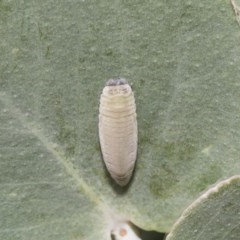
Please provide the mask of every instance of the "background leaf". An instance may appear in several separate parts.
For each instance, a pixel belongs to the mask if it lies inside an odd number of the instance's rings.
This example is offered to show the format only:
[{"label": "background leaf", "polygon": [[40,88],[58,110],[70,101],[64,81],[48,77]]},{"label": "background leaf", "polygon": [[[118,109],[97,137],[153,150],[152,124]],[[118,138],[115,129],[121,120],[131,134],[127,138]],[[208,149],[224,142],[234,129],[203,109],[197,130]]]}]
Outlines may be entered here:
[{"label": "background leaf", "polygon": [[[149,1],[92,1],[11,1],[1,0],[0,5],[0,53],[1,57],[0,68],[0,165],[1,200],[0,215],[0,239],[105,239],[104,235],[107,230],[102,211],[108,208],[129,218],[136,224],[146,229],[154,229],[160,231],[168,231],[184,209],[208,186],[219,180],[239,173],[240,108],[238,103],[240,98],[239,83],[240,49],[239,42],[240,32],[230,1]],[[128,189],[120,189],[110,179],[102,162],[98,139],[97,125],[98,121],[98,103],[101,91],[106,81],[115,76],[125,77],[133,85],[137,106],[139,133],[139,143],[138,160],[134,177]]]},{"label": "background leaf", "polygon": [[178,240],[199,239],[197,240],[206,239],[220,239],[230,239],[235,240],[239,238],[240,230],[239,224],[240,222],[239,202],[240,190],[240,175],[228,179],[219,183],[214,187],[211,188],[199,198],[186,210],[178,221],[174,226],[172,230],[166,239],[167,240],[172,240],[176,239]]}]

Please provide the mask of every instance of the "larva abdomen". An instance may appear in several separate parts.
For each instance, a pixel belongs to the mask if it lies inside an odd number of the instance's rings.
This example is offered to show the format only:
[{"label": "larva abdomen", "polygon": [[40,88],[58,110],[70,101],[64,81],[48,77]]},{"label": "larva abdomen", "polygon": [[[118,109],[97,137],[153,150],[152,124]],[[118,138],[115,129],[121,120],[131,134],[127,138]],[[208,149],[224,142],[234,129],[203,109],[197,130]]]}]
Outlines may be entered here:
[{"label": "larva abdomen", "polygon": [[137,130],[136,109],[134,95],[131,88],[124,79],[110,79],[107,83],[103,90],[100,100],[99,115],[99,135],[101,148],[104,161],[109,172],[113,179],[121,186],[127,185],[131,178],[135,163],[137,154]]}]

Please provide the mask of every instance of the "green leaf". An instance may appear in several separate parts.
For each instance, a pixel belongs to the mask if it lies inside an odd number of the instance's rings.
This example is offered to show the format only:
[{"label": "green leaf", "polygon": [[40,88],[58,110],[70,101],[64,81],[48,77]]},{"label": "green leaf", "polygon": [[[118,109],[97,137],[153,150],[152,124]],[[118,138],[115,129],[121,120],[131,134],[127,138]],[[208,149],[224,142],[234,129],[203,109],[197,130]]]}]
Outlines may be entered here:
[{"label": "green leaf", "polygon": [[[142,228],[164,232],[168,231],[184,209],[207,187],[220,179],[229,177],[239,173],[240,128],[239,83],[240,64],[239,27],[230,2],[222,1],[137,1],[82,0],[64,1],[14,1],[0,0],[0,7],[0,150],[0,195],[1,199],[0,214],[0,239],[105,239],[109,236],[108,221],[105,217],[110,212],[126,217]],[[113,182],[107,173],[102,160],[98,139],[98,105],[100,95],[106,81],[115,76],[125,77],[132,84],[136,99],[139,131],[138,159],[134,176],[128,188],[122,189]]]},{"label": "green leaf", "polygon": [[205,239],[217,239],[222,240],[226,239],[235,240],[239,238],[240,234],[240,210],[239,206],[240,186],[240,175],[230,178],[217,184],[217,185],[211,188],[205,193],[202,195],[193,203],[186,209],[169,234],[166,240],[175,240],[173,239],[181,240],[181,239],[185,240],[196,239],[200,240]]}]

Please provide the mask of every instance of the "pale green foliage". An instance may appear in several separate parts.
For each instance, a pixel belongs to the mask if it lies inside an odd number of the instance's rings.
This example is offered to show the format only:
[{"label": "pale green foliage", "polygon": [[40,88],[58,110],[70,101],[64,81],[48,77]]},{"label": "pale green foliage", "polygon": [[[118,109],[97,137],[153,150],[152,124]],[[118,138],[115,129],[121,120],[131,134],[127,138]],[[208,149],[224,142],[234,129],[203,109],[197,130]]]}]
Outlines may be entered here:
[{"label": "pale green foliage", "polygon": [[[108,234],[103,212],[109,209],[128,217],[140,227],[168,232],[183,210],[209,186],[219,180],[239,173],[240,129],[240,93],[239,89],[240,57],[240,30],[230,3],[226,1],[157,1],[114,1],[106,0],[94,1],[90,0],[56,1],[51,0],[33,1],[13,1],[1,0],[0,8],[0,148],[0,239],[59,239],[105,239],[104,235]],[[132,85],[136,98],[139,135],[138,159],[134,177],[128,189],[122,191],[110,179],[102,162],[97,130],[99,97],[105,83],[108,79],[116,76],[125,77]]]},{"label": "pale green foliage", "polygon": [[203,240],[207,239],[210,240],[216,240],[214,239],[223,240],[227,239],[230,240],[235,240],[239,239],[240,233],[240,210],[239,206],[240,188],[240,175],[238,175],[226,180],[219,183],[215,186],[211,188],[192,204],[184,213],[175,225],[166,240],[194,240],[192,239]]}]

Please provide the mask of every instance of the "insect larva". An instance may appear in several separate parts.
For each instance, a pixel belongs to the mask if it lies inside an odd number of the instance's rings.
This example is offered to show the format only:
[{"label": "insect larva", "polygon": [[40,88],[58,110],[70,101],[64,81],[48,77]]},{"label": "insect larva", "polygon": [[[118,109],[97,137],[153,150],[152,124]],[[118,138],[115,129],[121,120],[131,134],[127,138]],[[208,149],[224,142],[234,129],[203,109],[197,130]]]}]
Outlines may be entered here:
[{"label": "insect larva", "polygon": [[123,79],[117,78],[119,79],[110,79],[106,84],[101,95],[99,111],[99,135],[101,148],[104,161],[109,172],[113,179],[121,186],[126,186],[131,178],[135,163],[137,154],[137,130],[136,109],[134,95],[131,88],[127,82]]}]

